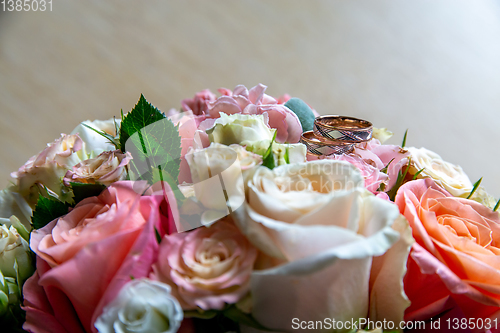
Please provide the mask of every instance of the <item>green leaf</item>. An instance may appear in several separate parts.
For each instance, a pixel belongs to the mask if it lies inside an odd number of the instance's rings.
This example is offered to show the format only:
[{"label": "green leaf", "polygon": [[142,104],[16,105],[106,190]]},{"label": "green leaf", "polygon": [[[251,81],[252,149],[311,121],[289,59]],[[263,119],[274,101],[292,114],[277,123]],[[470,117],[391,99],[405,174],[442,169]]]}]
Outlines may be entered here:
[{"label": "green leaf", "polygon": [[395,184],[394,185],[387,193],[391,201],[394,201],[398,190],[404,183],[407,175],[410,168],[411,162],[411,156],[408,160],[408,163],[403,174],[400,170],[398,173],[398,176]]},{"label": "green leaf", "polygon": [[301,123],[303,132],[313,130],[314,120],[315,120],[315,116],[312,110],[305,102],[298,98],[292,98],[287,101],[284,105],[296,114],[299,119],[300,123]]},{"label": "green leaf", "polygon": [[155,232],[156,239],[158,244],[160,244],[162,240],[162,238],[156,227],[154,228]]},{"label": "green leaf", "polygon": [[271,331],[271,330],[262,325],[251,315],[243,312],[234,305],[230,305],[230,306],[223,310],[223,315],[228,318],[238,323],[240,323],[250,327],[265,331]]},{"label": "green leaf", "polygon": [[101,184],[93,184],[83,183],[71,182],[70,185],[73,191],[75,204],[77,204],[84,199],[90,197],[94,196],[98,196],[106,187],[105,185]]},{"label": "green leaf", "polygon": [[395,158],[394,158],[390,160],[385,167],[380,170],[383,173],[387,174],[389,165],[393,162]]},{"label": "green leaf", "polygon": [[500,197],[496,204],[493,210],[494,211],[496,212],[498,209],[500,205]]},{"label": "green leaf", "polygon": [[285,153],[284,158],[286,163],[289,164],[290,164],[289,152],[289,148],[287,147],[285,151]]},{"label": "green leaf", "polygon": [[178,132],[178,128],[157,109],[146,101],[142,94],[140,100],[131,112],[122,120],[120,140],[122,146],[122,150],[130,152],[133,158],[130,165],[135,177],[133,180],[139,179],[146,180],[151,184],[163,179],[175,190],[176,188],[179,171],[181,152],[181,139]]},{"label": "green leaf", "polygon": [[401,147],[404,148],[406,144],[407,135],[408,131],[408,128],[405,132],[402,143]]},{"label": "green leaf", "polygon": [[[114,125],[115,129],[115,137],[117,137],[120,130],[118,123],[116,122],[116,118],[117,117],[113,116]],[[121,112],[123,113],[123,109]]]},{"label": "green leaf", "polygon": [[466,199],[470,199],[477,189],[481,183],[483,178],[482,176],[479,180],[474,183],[473,188],[470,193]]},{"label": "green leaf", "polygon": [[165,118],[165,115],[159,111],[156,107],[152,106],[145,98],[142,93],[138,102],[134,108],[124,117],[122,109],[122,121],[120,131],[120,145],[124,153],[126,150],[125,144],[130,137],[135,133],[139,131],[145,127],[158,121]]},{"label": "green leaf", "polygon": [[32,217],[32,222],[34,229],[39,229],[43,227],[55,219],[67,214],[70,206],[68,203],[63,203],[63,202],[47,198],[40,195]]},{"label": "green leaf", "polygon": [[264,154],[263,157],[263,161],[262,166],[265,166],[272,170],[273,169],[274,169],[276,165],[275,164],[274,155],[272,149],[272,147],[276,137],[277,131],[275,131],[272,139],[268,148]]},{"label": "green leaf", "polygon": [[415,174],[412,179],[412,180],[416,180],[418,176],[419,175],[426,169],[424,168],[421,169],[416,173]]}]

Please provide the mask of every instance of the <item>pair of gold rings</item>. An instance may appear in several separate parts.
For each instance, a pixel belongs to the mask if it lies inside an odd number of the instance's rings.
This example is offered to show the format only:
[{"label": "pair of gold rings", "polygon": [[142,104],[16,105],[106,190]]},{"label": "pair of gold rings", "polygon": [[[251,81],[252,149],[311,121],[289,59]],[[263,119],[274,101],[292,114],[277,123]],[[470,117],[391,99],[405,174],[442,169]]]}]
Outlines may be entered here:
[{"label": "pair of gold rings", "polygon": [[309,153],[319,156],[324,155],[328,156],[334,154],[338,155],[343,154],[347,154],[353,151],[355,144],[368,141],[372,138],[373,127],[371,122],[364,120],[351,117],[332,115],[318,116],[314,122],[313,131],[304,132],[301,137],[300,142],[306,145]]}]

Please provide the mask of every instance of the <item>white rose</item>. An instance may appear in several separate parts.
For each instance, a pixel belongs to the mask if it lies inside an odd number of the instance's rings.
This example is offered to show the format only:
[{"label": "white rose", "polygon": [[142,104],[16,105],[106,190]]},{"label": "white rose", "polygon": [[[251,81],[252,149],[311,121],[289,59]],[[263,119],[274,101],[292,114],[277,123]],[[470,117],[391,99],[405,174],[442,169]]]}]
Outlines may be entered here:
[{"label": "white rose", "polygon": [[103,131],[111,136],[116,137],[117,135],[115,126],[119,128],[121,120],[116,118],[116,125],[115,124],[115,119],[112,118],[104,121],[100,120],[96,120],[92,121],[88,120],[83,122],[76,127],[70,134],[79,134],[80,138],[85,142],[87,152],[93,157],[97,156],[104,151],[116,150],[116,147],[110,143],[108,139],[97,133],[93,130],[83,125],[84,124],[93,128],[99,131]]},{"label": "white rose", "polygon": [[14,172],[10,175],[17,180],[18,191],[27,201],[33,207],[36,205],[41,185],[46,187],[64,201],[70,199],[62,180],[67,171],[75,165],[89,158],[85,148],[85,144],[77,134],[73,135],[62,134],[60,138],[51,143],[42,151],[38,154],[30,158],[17,172]]},{"label": "white rose", "polygon": [[31,221],[32,209],[23,197],[17,192],[17,189],[14,185],[8,188],[0,191],[0,224],[7,224],[11,216],[16,216],[24,226],[26,229],[31,230]]},{"label": "white rose", "polygon": [[430,178],[434,179],[436,183],[445,189],[451,194],[456,197],[467,197],[473,188],[473,185],[470,180],[461,167],[445,161],[436,153],[424,148],[418,149],[414,147],[408,147],[407,150],[409,151],[414,168],[416,168],[415,172],[422,169],[424,170],[419,174],[419,178]]},{"label": "white rose", "polygon": [[11,224],[10,228],[5,225],[0,225],[0,269],[4,276],[16,278],[17,274],[15,265],[17,260],[17,268],[19,272],[19,278],[23,281],[32,275],[33,271],[32,260],[31,258],[29,245],[26,240],[21,237],[16,229]]},{"label": "white rose", "polygon": [[[364,189],[362,176],[354,166],[346,162],[329,160],[321,160],[312,162],[279,166],[272,170],[260,166],[248,182],[248,195],[243,210],[236,211],[237,224],[253,244],[268,255],[267,262],[260,261],[261,269],[253,272],[251,289],[253,305],[252,315],[264,326],[281,331],[290,331],[290,324],[294,318],[311,321],[333,318],[338,321],[351,321],[368,316],[373,320],[402,320],[404,311],[409,304],[403,290],[402,284],[411,238],[401,237],[400,233],[410,230],[406,220],[400,218],[398,207],[391,203],[376,197]],[[373,257],[386,255],[390,257],[394,264],[377,262],[375,275],[370,282]],[[382,283],[386,278],[391,278],[391,284]],[[397,251],[391,251],[394,244],[398,244]]]},{"label": "white rose", "polygon": [[215,122],[213,127],[207,130],[210,142],[220,143],[225,145],[236,144],[241,144],[245,145],[245,142],[251,142],[263,140],[271,140],[276,130],[270,128],[267,124],[268,121],[265,115],[252,115],[238,114],[228,115],[221,112],[220,117]]},{"label": "white rose", "polygon": [[183,319],[183,312],[179,303],[171,294],[171,288],[167,284],[147,279],[141,279],[139,280],[133,280],[125,285],[114,300],[104,308],[103,312],[97,319],[94,325],[98,332],[105,333],[112,333],[116,332],[125,333],[144,333],[161,332],[165,333],[176,332],[180,326]]}]

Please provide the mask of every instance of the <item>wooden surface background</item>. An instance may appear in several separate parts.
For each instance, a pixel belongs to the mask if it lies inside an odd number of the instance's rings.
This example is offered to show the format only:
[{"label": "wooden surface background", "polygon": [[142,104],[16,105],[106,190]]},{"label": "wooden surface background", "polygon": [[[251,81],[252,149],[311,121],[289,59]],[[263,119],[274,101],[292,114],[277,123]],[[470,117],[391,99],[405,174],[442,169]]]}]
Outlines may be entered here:
[{"label": "wooden surface background", "polygon": [[432,149],[449,161],[461,165],[473,181],[484,175],[483,185],[494,195],[500,196],[499,150],[500,108],[500,1],[434,0],[404,1],[385,0],[317,1],[262,0],[226,1],[67,1],[53,0],[53,12],[0,12],[0,187],[7,185],[9,174],[63,132],[69,132],[81,121],[87,119],[106,119],[132,108],[141,94],[163,111],[180,107],[180,100],[204,88],[233,87],[241,82],[249,87],[259,83],[267,84],[270,95],[290,94],[302,98],[323,114],[344,114],[371,120],[375,126],[390,128],[396,135],[390,142],[400,143],[405,129],[409,128],[408,145]]}]

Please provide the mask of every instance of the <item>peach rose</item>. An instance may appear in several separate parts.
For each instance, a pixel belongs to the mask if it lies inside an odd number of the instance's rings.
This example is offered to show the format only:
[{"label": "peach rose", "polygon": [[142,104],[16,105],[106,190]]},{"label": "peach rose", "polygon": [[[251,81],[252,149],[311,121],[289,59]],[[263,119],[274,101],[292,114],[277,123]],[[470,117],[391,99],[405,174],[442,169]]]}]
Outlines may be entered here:
[{"label": "peach rose", "polygon": [[[156,259],[159,245],[155,237],[155,229],[161,236],[172,230],[173,218],[170,208],[160,209],[160,204],[165,204],[162,196],[141,196],[134,191],[139,186],[127,180],[113,184],[97,197],[90,197],[80,202],[66,215],[51,222],[44,227],[32,232],[30,244],[31,248],[37,255],[37,272],[25,283],[23,291],[25,299],[26,321],[24,329],[34,332],[95,332],[94,322],[101,313],[104,306],[114,299],[119,291],[132,277],[137,278],[145,277],[150,273],[151,265]],[[162,210],[167,216],[160,214]]]},{"label": "peach rose", "polygon": [[472,200],[454,197],[435,183],[432,179],[422,179],[406,183],[398,191],[396,202],[400,209],[411,225],[416,242],[413,246],[408,263],[408,272],[405,278],[405,291],[413,304],[406,310],[405,319],[410,320],[428,319],[433,316],[441,314],[453,307],[458,307],[467,318],[486,318],[499,313],[500,308],[500,218],[498,213]]},{"label": "peach rose", "polygon": [[93,159],[88,159],[81,162],[73,167],[72,170],[68,170],[64,178],[64,182],[69,185],[69,182],[92,183],[100,183],[108,186],[117,181],[125,180],[127,173],[125,167],[133,157],[128,152],[125,154],[118,150],[114,151],[105,151]]},{"label": "peach rose", "polygon": [[229,218],[225,218],[208,227],[201,227],[190,232],[180,233],[165,236],[161,243],[158,261],[154,266],[152,278],[168,284],[172,287],[172,294],[177,298],[184,310],[200,308],[204,310],[217,309],[222,309],[226,303],[231,304],[235,303],[248,293],[250,286],[250,277],[256,257],[257,251],[233,223]]}]

